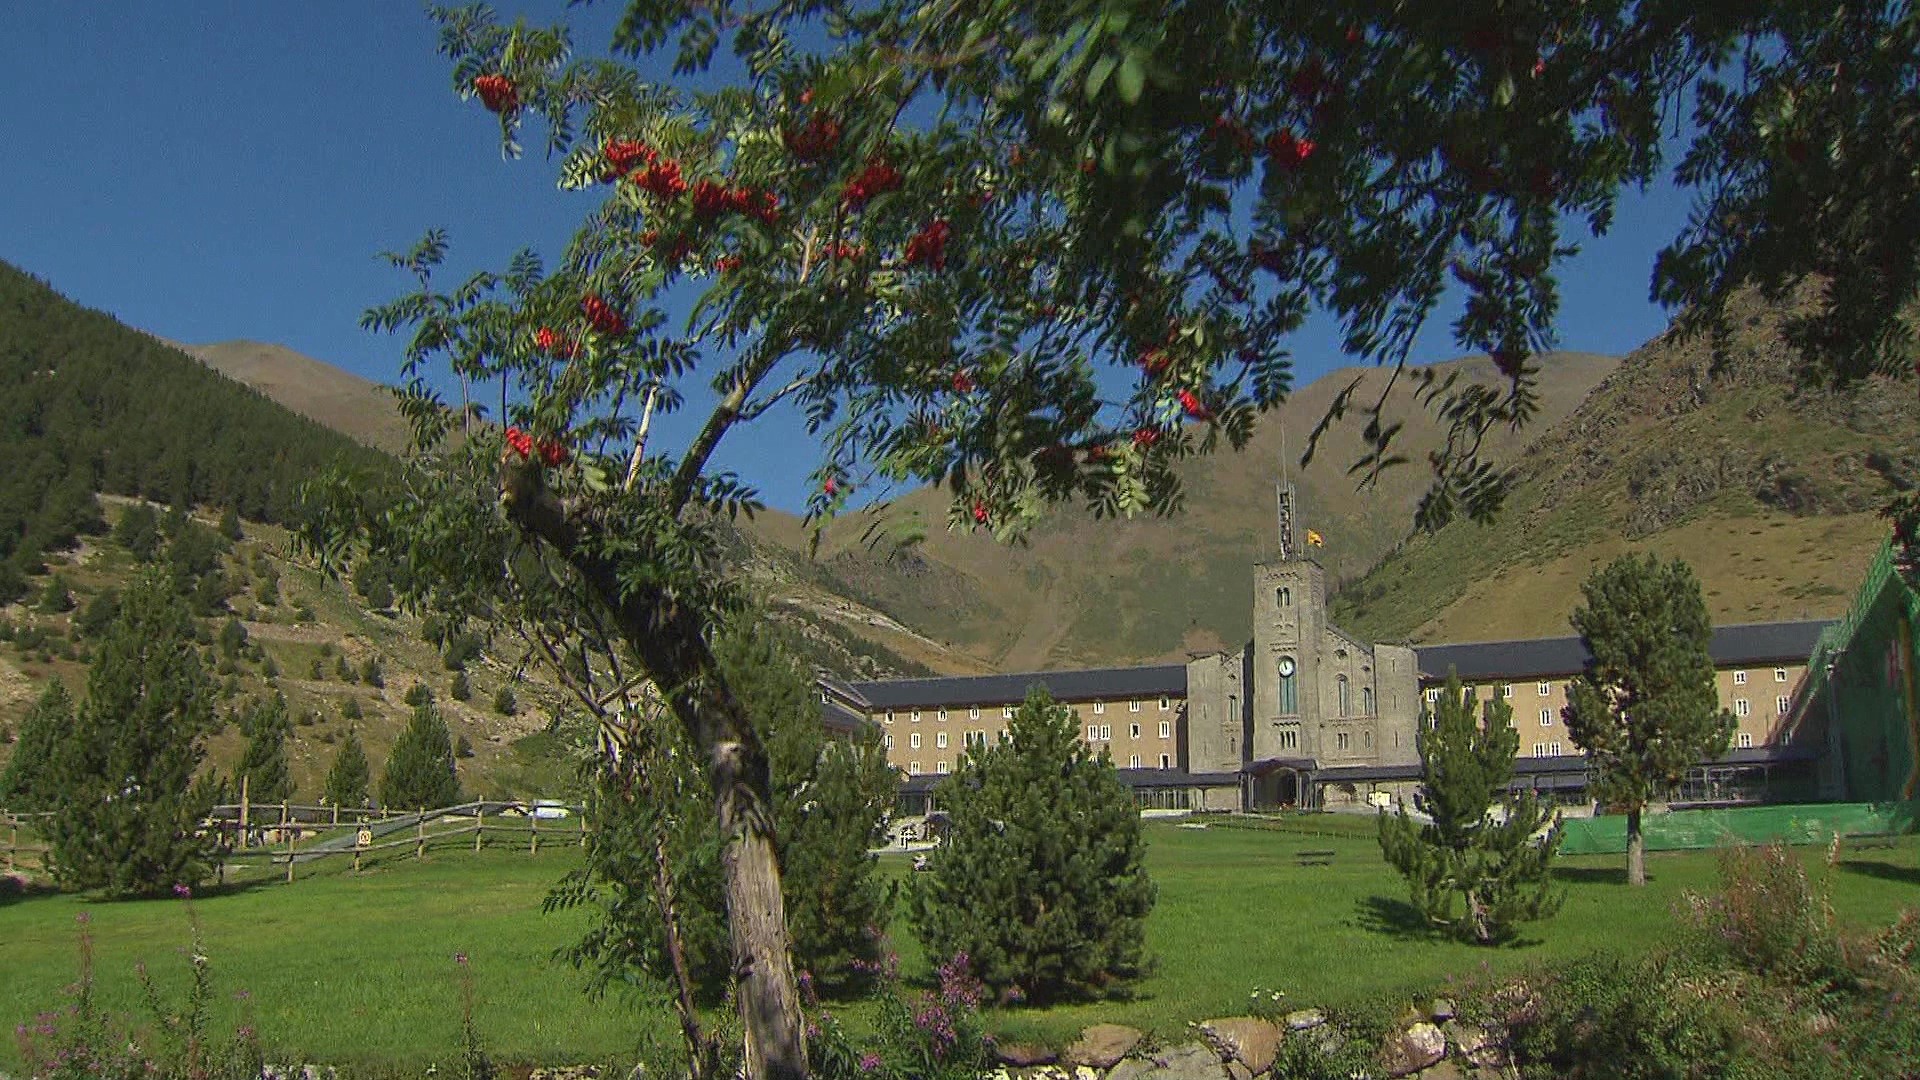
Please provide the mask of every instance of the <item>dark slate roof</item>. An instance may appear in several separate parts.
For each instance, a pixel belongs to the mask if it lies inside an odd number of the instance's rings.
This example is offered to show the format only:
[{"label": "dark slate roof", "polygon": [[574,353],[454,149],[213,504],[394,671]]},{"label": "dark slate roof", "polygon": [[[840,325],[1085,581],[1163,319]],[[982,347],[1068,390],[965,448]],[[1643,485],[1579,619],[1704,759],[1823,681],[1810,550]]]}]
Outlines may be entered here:
[{"label": "dark slate roof", "polygon": [[1183,663],[1145,666],[1011,674],[869,681],[851,684],[851,689],[876,709],[890,709],[1009,704],[1021,702],[1032,685],[1042,686],[1058,701],[1149,699],[1161,696],[1185,696],[1187,668]]},{"label": "dark slate roof", "polygon": [[[1510,641],[1434,645],[1415,647],[1422,677],[1443,680],[1453,668],[1465,682],[1574,675],[1583,670],[1590,656],[1578,636]],[[1830,619],[1805,621],[1724,625],[1714,629],[1708,647],[1717,667],[1807,661],[1822,631],[1833,623]]]},{"label": "dark slate roof", "polygon": [[[1312,780],[1319,783],[1360,782],[1418,779],[1423,771],[1418,763],[1326,767],[1315,769],[1312,759],[1269,759],[1246,766],[1246,771],[1254,773],[1277,766],[1310,769]],[[1517,756],[1514,765],[1515,785],[1520,786],[1583,786],[1588,764],[1585,755]],[[1782,765],[1813,761],[1818,755],[1815,748],[1802,745],[1733,748],[1706,764],[1731,766],[1750,765]]]},{"label": "dark slate roof", "polygon": [[862,714],[849,709],[838,701],[822,701],[820,708],[821,719],[824,727],[831,731],[850,733],[859,731],[871,725],[870,721]]}]

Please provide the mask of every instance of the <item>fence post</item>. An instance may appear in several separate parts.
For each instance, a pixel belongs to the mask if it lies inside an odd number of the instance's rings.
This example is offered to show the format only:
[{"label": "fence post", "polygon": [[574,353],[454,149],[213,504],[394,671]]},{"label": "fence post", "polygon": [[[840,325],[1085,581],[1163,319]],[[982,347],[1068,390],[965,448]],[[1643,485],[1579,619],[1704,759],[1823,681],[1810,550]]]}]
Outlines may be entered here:
[{"label": "fence post", "polygon": [[333,827],[337,828],[339,824],[339,806],[336,802],[331,808],[331,812],[332,818],[331,823]]},{"label": "fence post", "polygon": [[240,838],[239,847],[244,850],[249,846],[250,806],[250,778],[243,773],[242,778],[241,800],[239,811],[239,834]]},{"label": "fence post", "polygon": [[588,829],[586,820],[583,811],[579,814],[580,826],[580,847],[584,850],[588,845]]},{"label": "fence post", "polygon": [[424,859],[425,841],[425,827],[424,808],[417,811],[417,827],[416,860]]},{"label": "fence post", "polygon": [[482,848],[482,837],[484,817],[484,805],[476,801],[474,819],[475,817],[473,852],[478,855]]},{"label": "fence post", "polygon": [[283,826],[287,839],[287,856],[286,881],[290,884],[294,881],[295,875],[294,867],[296,846],[297,830],[287,829]]},{"label": "fence post", "polygon": [[11,872],[17,868],[16,859],[16,851],[18,844],[18,818],[10,812],[8,818],[10,838],[7,853],[7,869]]},{"label": "fence post", "polygon": [[530,832],[530,855],[537,855],[538,841],[538,809],[536,805],[529,813]]}]

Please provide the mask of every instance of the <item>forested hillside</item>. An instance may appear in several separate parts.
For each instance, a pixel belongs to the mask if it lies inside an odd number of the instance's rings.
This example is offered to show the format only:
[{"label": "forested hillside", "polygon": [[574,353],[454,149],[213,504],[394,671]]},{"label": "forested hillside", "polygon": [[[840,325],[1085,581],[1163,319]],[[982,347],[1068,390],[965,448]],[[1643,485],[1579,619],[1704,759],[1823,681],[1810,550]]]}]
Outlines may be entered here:
[{"label": "forested hillside", "polygon": [[9,466],[0,474],[0,601],[16,599],[46,552],[102,527],[94,492],[144,497],[164,502],[229,507],[248,519],[272,522],[287,519],[300,481],[338,458],[377,468],[384,459],[328,428],[301,418],[178,351],[103,314],[72,304],[43,282],[0,262],[0,445]]}]

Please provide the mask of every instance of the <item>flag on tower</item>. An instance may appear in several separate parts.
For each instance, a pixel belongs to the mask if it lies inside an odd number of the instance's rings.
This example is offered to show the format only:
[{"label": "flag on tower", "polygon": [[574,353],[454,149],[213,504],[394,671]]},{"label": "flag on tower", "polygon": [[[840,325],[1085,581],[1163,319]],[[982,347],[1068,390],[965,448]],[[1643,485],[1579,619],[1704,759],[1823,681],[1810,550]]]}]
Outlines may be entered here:
[{"label": "flag on tower", "polygon": [[1324,537],[1316,531],[1309,529],[1306,532],[1306,540],[1308,545],[1317,547],[1324,546]]}]

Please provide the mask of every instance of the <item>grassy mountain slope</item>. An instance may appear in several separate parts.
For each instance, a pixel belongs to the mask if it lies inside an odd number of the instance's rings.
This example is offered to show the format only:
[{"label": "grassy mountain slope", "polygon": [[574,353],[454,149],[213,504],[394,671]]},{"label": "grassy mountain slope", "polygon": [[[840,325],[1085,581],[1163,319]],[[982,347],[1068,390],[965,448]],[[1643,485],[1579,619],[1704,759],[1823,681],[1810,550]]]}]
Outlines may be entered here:
[{"label": "grassy mountain slope", "polygon": [[1339,596],[1334,616],[1352,630],[1384,639],[1471,640],[1565,633],[1583,576],[1619,553],[1641,548],[1687,559],[1701,576],[1716,620],[1747,621],[1831,616],[1842,611],[1886,527],[1873,512],[1895,487],[1920,471],[1920,408],[1910,386],[1875,382],[1847,394],[1798,386],[1778,331],[1780,314],[1749,300],[1736,314],[1737,331],[1718,365],[1708,343],[1665,334],[1635,352],[1570,417],[1542,429],[1527,455],[1527,478],[1498,522],[1485,526],[1462,522],[1409,542]]},{"label": "grassy mountain slope", "polygon": [[405,450],[410,432],[393,396],[382,386],[279,345],[240,340],[203,345],[174,345],[204,364],[312,420],[347,435],[368,446],[396,454]]},{"label": "grassy mountain slope", "polygon": [[[1274,485],[1336,393],[1357,377],[1357,401],[1379,390],[1387,373],[1374,369],[1343,369],[1303,387],[1261,424],[1244,452],[1186,463],[1187,502],[1182,513],[1169,518],[1110,522],[1064,510],[1039,528],[1028,546],[1008,549],[979,534],[947,532],[943,494],[924,490],[910,493],[881,512],[897,516],[919,515],[931,525],[926,542],[908,553],[874,552],[863,543],[864,516],[836,523],[824,535],[820,563],[837,589],[998,670],[1156,660],[1241,642],[1250,631],[1249,564],[1271,555],[1275,541]],[[1357,426],[1341,425],[1329,435],[1309,469],[1289,468],[1300,494],[1302,522],[1327,537],[1320,556],[1333,575],[1357,575],[1403,537],[1428,476],[1417,464],[1391,470],[1369,491],[1357,492],[1345,469],[1361,450]],[[1618,363],[1613,357],[1560,353],[1548,359],[1540,424],[1566,416]],[[1402,449],[1418,462],[1441,442],[1438,426],[1403,392],[1389,414],[1407,422]],[[758,538],[791,551],[805,551],[805,530],[791,516],[766,514],[748,526]],[[1487,360],[1450,361],[1472,379],[1495,377]],[[1517,452],[1522,441],[1504,433],[1494,440],[1495,454]]]}]

